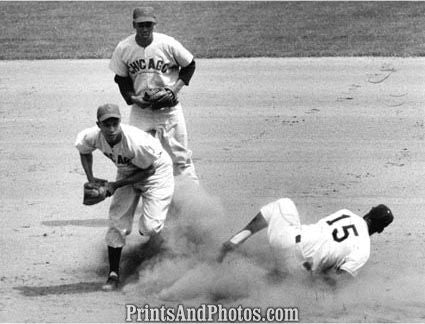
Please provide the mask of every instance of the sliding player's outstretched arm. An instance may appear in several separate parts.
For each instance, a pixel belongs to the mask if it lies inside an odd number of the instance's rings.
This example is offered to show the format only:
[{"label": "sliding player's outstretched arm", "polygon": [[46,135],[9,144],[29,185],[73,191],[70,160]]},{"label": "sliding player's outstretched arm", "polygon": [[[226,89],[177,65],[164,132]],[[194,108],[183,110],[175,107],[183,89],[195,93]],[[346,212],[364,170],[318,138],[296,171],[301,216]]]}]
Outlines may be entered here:
[{"label": "sliding player's outstretched arm", "polygon": [[218,256],[217,259],[218,262],[221,263],[227,254],[237,248],[241,244],[245,241],[251,236],[257,232],[267,227],[267,223],[260,211],[244,228],[234,235],[228,240],[223,243]]}]

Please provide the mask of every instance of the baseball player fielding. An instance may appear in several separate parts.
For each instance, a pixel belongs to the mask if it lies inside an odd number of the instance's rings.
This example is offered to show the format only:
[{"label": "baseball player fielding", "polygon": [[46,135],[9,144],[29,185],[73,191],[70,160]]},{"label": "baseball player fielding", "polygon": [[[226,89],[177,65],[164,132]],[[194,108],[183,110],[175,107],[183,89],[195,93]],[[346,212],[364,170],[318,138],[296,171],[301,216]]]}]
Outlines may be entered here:
[{"label": "baseball player fielding", "polygon": [[121,116],[118,106],[113,104],[106,104],[99,107],[97,111],[97,126],[83,130],[78,134],[75,145],[80,154],[81,162],[89,183],[100,182],[93,174],[93,151],[99,150],[117,166],[116,181],[106,183],[107,193],[112,199],[109,210],[110,223],[106,236],[110,269],[107,281],[103,288],[105,290],[113,290],[119,288],[119,268],[122,249],[126,242],[126,236],[131,233],[133,220],[140,198],[142,197],[142,213],[139,220],[139,234],[157,241],[165,222],[174,191],[174,179],[171,159],[161,146],[158,140],[147,133],[133,126],[121,124]]}]

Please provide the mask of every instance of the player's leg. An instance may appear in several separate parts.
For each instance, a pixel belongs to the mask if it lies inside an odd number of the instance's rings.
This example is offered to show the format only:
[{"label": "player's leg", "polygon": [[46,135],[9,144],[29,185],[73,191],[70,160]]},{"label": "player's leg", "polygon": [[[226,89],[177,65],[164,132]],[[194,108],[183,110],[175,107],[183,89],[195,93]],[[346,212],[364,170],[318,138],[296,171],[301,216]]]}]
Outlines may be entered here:
[{"label": "player's leg", "polygon": [[274,258],[276,269],[281,273],[292,273],[296,272],[300,269],[300,265],[305,261],[302,255],[299,244],[301,239],[301,225],[298,211],[293,201],[288,198],[283,198],[270,203],[263,207],[262,210],[267,220],[268,226],[267,234],[269,242]]},{"label": "player's leg", "polygon": [[268,236],[270,244],[274,247],[278,247],[285,249],[292,247],[296,243],[295,238],[297,231],[300,226],[299,215],[294,203],[290,199],[284,198],[268,204],[261,208],[260,212],[240,231],[225,242],[223,244],[217,259],[218,262],[222,262],[225,256],[245,241],[254,234],[264,228],[268,227]]},{"label": "player's leg", "polygon": [[143,245],[143,254],[146,258],[150,257],[159,252],[163,241],[161,234],[173,196],[174,190],[174,177],[170,172],[168,179],[163,179],[162,183],[150,185],[142,192],[142,213],[139,220],[139,231],[141,235],[149,238],[147,244]]},{"label": "player's leg", "polygon": [[192,153],[188,148],[188,138],[186,125],[181,105],[180,103],[171,109],[166,109],[162,111],[153,111],[149,109],[142,109],[136,106],[132,106],[129,120],[130,124],[150,133],[158,138],[164,148],[170,156],[173,162],[174,168],[174,175],[177,176],[182,174],[187,175],[197,183],[199,182],[192,159]]},{"label": "player's leg", "polygon": [[121,252],[126,240],[126,236],[131,233],[133,218],[140,196],[136,191],[133,186],[125,186],[116,190],[112,198],[112,199],[109,211],[109,227],[105,237],[108,248],[109,272],[107,283],[103,287],[104,290],[112,290],[118,288],[119,279]]},{"label": "player's leg", "polygon": [[167,181],[159,185],[156,184],[148,187],[146,191],[142,192],[143,201],[142,212],[139,222],[139,231],[142,235],[151,237],[159,234],[164,226],[168,211],[173,197],[174,189],[174,179],[171,175]]},{"label": "player's leg", "polygon": [[130,112],[129,119],[129,124],[139,128],[147,132],[154,130],[158,122],[154,112],[152,110],[148,109],[142,109],[136,105],[133,105]]},{"label": "player's leg", "polygon": [[270,245],[275,248],[286,249],[291,248],[296,245],[297,235],[300,235],[301,225],[298,211],[293,201],[288,198],[283,198],[268,204],[261,208],[261,212],[265,219],[268,225],[267,235]]},{"label": "player's leg", "polygon": [[198,184],[199,180],[196,173],[192,158],[192,151],[188,149],[188,138],[186,124],[182,109],[178,106],[168,113],[168,119],[158,126],[157,131],[157,135],[160,140],[163,147],[169,154],[173,162],[174,168],[174,176],[182,175],[186,175]]}]

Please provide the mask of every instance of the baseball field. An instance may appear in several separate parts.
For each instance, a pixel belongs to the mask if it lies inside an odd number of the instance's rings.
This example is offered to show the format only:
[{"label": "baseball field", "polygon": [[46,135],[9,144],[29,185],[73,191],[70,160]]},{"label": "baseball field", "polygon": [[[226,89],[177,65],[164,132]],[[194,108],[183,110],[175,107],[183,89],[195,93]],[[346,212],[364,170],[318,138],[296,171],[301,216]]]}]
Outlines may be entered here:
[{"label": "baseball field", "polygon": [[[86,180],[74,145],[75,137],[80,130],[95,125],[96,107],[107,102],[120,104],[126,122],[129,112],[114,83],[108,57],[119,39],[132,31],[119,26],[128,19],[135,2],[0,2],[2,22],[0,74],[0,186],[1,190],[0,219],[0,322],[124,322],[127,305],[162,307],[221,305],[228,307],[298,307],[301,322],[424,322],[425,281],[424,224],[425,198],[425,137],[424,120],[425,86],[424,29],[417,19],[425,10],[424,2],[361,3],[275,2],[162,2],[153,4],[162,9],[167,29],[159,30],[175,36],[198,56],[197,69],[191,83],[180,95],[189,132],[189,140],[201,186],[197,187],[177,178],[174,209],[170,211],[164,231],[167,247],[158,255],[145,259],[120,291],[108,293],[99,290],[107,275],[106,247],[104,242],[109,200],[94,206],[82,206],[82,184]],[[297,205],[303,223],[312,223],[338,209],[345,208],[362,215],[375,205],[383,202],[392,209],[395,220],[383,233],[372,236],[371,258],[355,279],[332,287],[305,274],[294,274],[284,277],[270,274],[275,264],[264,233],[257,234],[221,265],[213,261],[221,243],[250,220],[264,204],[281,197],[291,197]],[[95,176],[113,180],[116,167],[96,151],[94,165]],[[124,264],[130,266],[139,246],[136,230],[129,237],[123,258]],[[264,19],[270,32],[266,33],[259,23],[257,37],[248,17],[253,14]],[[200,16],[206,12],[223,20],[206,19],[204,29]],[[270,48],[257,41],[266,34],[270,36]],[[244,45],[240,38],[231,43],[239,31],[247,40]],[[326,17],[334,18],[339,13],[340,18],[325,26]],[[217,25],[229,28],[224,33],[215,33]],[[242,17],[239,23],[229,18],[236,12]],[[65,43],[71,29],[80,31]],[[112,23],[104,28],[109,9]],[[26,14],[18,9],[25,4],[30,10]],[[47,17],[51,17],[54,27],[47,26]],[[89,20],[90,13],[99,20]]]}]

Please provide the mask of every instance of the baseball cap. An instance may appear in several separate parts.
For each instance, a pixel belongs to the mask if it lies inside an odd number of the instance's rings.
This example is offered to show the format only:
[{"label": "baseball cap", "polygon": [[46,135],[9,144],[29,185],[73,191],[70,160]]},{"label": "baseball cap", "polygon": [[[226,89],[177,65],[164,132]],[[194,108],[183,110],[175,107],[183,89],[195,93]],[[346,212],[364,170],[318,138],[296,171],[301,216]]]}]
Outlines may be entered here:
[{"label": "baseball cap", "polygon": [[390,209],[386,206],[382,204],[372,208],[363,218],[369,220],[369,227],[373,230],[371,231],[381,233],[384,229],[386,227],[393,222],[394,217]]},{"label": "baseball cap", "polygon": [[98,107],[97,114],[97,118],[99,122],[101,122],[109,118],[117,118],[121,119],[121,116],[120,111],[118,106],[114,104],[105,104],[103,105]]},{"label": "baseball cap", "polygon": [[139,7],[134,9],[133,14],[133,22],[137,23],[144,22],[151,22],[156,23],[156,17],[154,13],[154,9],[151,7]]}]

